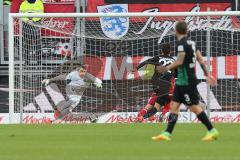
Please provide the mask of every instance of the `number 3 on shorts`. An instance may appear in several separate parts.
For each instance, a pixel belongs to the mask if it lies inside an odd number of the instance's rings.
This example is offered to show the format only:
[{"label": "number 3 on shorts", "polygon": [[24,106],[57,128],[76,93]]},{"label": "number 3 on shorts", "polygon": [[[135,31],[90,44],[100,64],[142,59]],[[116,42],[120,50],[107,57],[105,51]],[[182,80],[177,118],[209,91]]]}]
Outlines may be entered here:
[{"label": "number 3 on shorts", "polygon": [[192,103],[191,102],[190,98],[188,94],[184,94],[185,102],[188,104]]}]

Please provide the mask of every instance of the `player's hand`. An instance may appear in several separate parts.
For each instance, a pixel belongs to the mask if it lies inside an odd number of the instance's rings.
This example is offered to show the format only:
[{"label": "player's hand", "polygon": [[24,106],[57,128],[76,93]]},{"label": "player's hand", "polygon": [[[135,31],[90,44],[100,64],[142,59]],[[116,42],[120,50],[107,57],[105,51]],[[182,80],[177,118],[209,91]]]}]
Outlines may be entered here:
[{"label": "player's hand", "polygon": [[98,88],[102,88],[102,81],[98,78],[97,77],[94,83],[94,85]]},{"label": "player's hand", "polygon": [[212,86],[216,86],[217,84],[217,80],[211,75],[210,74],[207,78],[207,82]]},{"label": "player's hand", "polygon": [[47,86],[50,82],[50,80],[48,79],[44,79],[42,82],[43,85]]}]

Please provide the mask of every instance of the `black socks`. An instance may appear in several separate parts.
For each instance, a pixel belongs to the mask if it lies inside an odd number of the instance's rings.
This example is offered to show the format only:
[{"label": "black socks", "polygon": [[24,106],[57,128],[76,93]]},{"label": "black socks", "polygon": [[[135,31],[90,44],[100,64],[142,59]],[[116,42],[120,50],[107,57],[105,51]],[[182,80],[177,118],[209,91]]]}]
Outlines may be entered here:
[{"label": "black socks", "polygon": [[170,113],[168,120],[168,125],[166,131],[167,132],[169,132],[171,134],[177,121],[178,117],[178,115],[173,113]]},{"label": "black socks", "polygon": [[[168,125],[166,131],[167,132],[171,134],[177,121],[178,117],[178,115],[173,113],[170,113],[168,120]],[[213,129],[213,127],[209,119],[204,111],[202,112],[201,113],[197,115],[197,117],[206,127],[209,131],[212,129]]]},{"label": "black socks", "polygon": [[155,107],[151,107],[153,108],[150,108],[147,112],[143,117],[144,117],[144,119],[151,117],[151,116],[156,114],[158,111]]},{"label": "black socks", "polygon": [[204,111],[202,112],[201,113],[197,115],[197,118],[206,126],[209,131],[212,129],[213,129],[213,127],[209,119]]}]

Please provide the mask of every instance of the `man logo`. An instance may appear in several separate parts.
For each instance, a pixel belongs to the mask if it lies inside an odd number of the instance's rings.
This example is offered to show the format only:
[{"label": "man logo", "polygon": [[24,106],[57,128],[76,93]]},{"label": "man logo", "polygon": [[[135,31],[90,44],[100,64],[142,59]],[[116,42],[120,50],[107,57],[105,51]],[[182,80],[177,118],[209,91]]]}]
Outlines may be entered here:
[{"label": "man logo", "polygon": [[[127,17],[102,17],[104,18],[100,18],[101,27],[102,29],[104,34],[108,37],[112,39],[119,39],[124,36],[128,32],[129,24],[129,18]],[[128,11],[128,5],[126,4],[111,4],[113,5],[98,6],[97,8],[99,13],[127,13]]]}]

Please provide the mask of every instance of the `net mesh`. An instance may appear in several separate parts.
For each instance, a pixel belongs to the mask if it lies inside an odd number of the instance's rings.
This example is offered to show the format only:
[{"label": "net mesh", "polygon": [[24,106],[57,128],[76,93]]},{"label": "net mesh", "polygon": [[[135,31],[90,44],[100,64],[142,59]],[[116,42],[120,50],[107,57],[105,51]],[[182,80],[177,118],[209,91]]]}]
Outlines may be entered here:
[{"label": "net mesh", "polygon": [[[49,88],[41,84],[42,80],[48,78],[52,78],[56,76],[69,73],[81,65],[86,65],[88,72],[99,78],[103,81],[103,86],[100,90],[93,85],[89,86],[84,93],[79,104],[74,110],[74,112],[106,113],[111,111],[128,112],[133,112],[138,110],[145,105],[153,91],[151,83],[149,79],[144,78],[144,67],[138,72],[133,74],[129,72],[135,68],[140,62],[154,56],[161,54],[161,43],[171,43],[171,56],[176,56],[175,48],[177,41],[175,37],[174,28],[177,21],[184,20],[189,24],[189,38],[197,43],[197,48],[201,50],[206,60],[208,51],[210,51],[211,71],[218,81],[218,85],[211,88],[210,95],[210,106],[212,111],[240,111],[240,83],[239,79],[240,75],[240,42],[239,19],[234,16],[213,16],[203,17],[193,16],[191,17],[116,17],[72,18],[44,18],[39,22],[25,22],[20,19],[14,18],[14,43],[15,77],[14,109],[17,114],[22,109],[24,113],[33,112],[52,112],[54,107],[67,97],[65,91],[66,83],[64,80],[51,83]],[[198,63],[196,67],[197,76],[200,82],[198,87],[203,103],[207,103],[207,89],[203,73]]]}]

